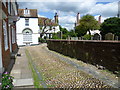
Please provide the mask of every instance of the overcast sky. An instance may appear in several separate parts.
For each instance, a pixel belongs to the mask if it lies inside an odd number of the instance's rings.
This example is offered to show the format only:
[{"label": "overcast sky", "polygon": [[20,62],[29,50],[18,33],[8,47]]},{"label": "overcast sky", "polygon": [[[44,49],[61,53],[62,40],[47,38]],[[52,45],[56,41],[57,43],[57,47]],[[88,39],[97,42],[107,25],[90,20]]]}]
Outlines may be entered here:
[{"label": "overcast sky", "polygon": [[102,21],[103,23],[104,19],[111,17],[115,17],[117,15],[118,11],[118,1],[120,1],[120,0],[17,0],[19,3],[19,8],[22,9],[26,8],[31,9],[38,9],[38,15],[44,17],[50,18],[52,19],[54,18],[55,12],[57,12],[59,16],[59,24],[63,26],[61,27],[65,27],[69,29],[73,29],[75,21],[76,21],[76,14],[79,12],[82,18],[83,15],[90,14],[94,16],[98,21],[98,16],[101,15],[102,15]]}]

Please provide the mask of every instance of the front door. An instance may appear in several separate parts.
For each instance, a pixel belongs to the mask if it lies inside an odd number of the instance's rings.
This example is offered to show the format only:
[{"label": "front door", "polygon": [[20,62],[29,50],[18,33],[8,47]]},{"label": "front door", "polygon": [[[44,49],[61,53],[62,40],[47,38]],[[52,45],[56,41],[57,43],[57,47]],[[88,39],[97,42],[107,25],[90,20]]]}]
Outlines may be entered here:
[{"label": "front door", "polygon": [[25,45],[30,45],[31,42],[32,44],[32,31],[29,29],[25,29],[23,32],[23,43],[27,44]]}]

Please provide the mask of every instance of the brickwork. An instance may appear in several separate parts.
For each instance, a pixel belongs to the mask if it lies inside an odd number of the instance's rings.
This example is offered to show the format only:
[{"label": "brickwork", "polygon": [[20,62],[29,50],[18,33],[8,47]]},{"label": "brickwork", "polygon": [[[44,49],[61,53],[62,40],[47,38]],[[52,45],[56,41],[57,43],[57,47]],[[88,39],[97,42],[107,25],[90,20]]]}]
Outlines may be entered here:
[{"label": "brickwork", "polygon": [[[1,42],[2,48],[2,53],[1,51],[2,55],[2,62],[3,66],[5,69],[5,71],[8,67],[10,63],[11,53],[13,53],[17,48],[17,43],[12,44],[12,33],[11,27],[14,27],[15,29],[15,36],[16,36],[16,29],[15,24],[16,26],[15,20],[13,23],[13,20],[11,24],[9,21],[10,21],[10,17],[8,17],[12,14],[8,12],[8,6],[8,2],[4,2],[6,3],[6,6],[3,2],[2,5],[2,14],[3,12],[2,17],[2,26],[3,24],[3,19],[6,23],[7,35],[6,33],[7,37],[6,41],[3,39],[5,39],[4,34],[5,34],[4,31],[3,26],[0,27],[2,27],[2,31],[0,32],[2,32],[1,37],[2,38]],[[5,51],[5,43],[7,41],[8,47]],[[9,8],[11,11],[12,12],[14,8],[15,7],[9,7]],[[10,45],[11,44],[12,49],[10,52]],[[12,4],[10,3],[9,3],[10,6]],[[17,39],[16,38],[16,37],[13,38]],[[10,25],[10,29],[9,27]],[[11,36],[9,36],[10,34]]]},{"label": "brickwork", "polygon": [[48,40],[48,48],[50,49],[71,57],[76,58],[79,60],[81,60],[87,63],[90,63],[97,66],[97,65],[105,67],[105,68],[110,70],[113,71],[120,71],[120,54],[119,56],[120,52],[120,41],[76,41],[60,40]]}]

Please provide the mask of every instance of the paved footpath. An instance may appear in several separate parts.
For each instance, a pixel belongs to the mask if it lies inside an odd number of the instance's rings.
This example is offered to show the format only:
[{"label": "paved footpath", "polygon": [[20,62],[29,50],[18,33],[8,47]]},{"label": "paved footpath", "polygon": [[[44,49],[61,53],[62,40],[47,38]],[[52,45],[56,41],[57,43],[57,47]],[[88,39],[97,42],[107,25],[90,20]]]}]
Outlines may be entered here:
[{"label": "paved footpath", "polygon": [[13,83],[15,87],[25,87],[23,88],[27,87],[28,88],[29,87],[31,87],[29,88],[34,87],[33,82],[32,73],[29,67],[28,60],[25,53],[25,47],[20,47],[18,53],[19,54],[21,54],[21,56],[17,56],[16,59],[14,66],[11,72],[11,74],[14,78]]}]

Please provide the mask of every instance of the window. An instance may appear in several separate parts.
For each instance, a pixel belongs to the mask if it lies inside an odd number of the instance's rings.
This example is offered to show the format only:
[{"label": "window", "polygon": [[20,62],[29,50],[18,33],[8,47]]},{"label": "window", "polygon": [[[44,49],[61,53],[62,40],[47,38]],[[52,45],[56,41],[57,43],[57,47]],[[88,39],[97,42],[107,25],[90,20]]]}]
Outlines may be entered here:
[{"label": "window", "polygon": [[25,26],[29,26],[29,18],[25,18]]},{"label": "window", "polygon": [[12,26],[12,44],[16,43],[15,42],[15,37],[16,39],[15,34],[15,30]]},{"label": "window", "polygon": [[30,10],[27,9],[27,7],[24,11],[24,15],[27,16],[31,15],[30,14]]},{"label": "window", "polygon": [[8,48],[8,39],[7,30],[7,26],[5,21],[3,19],[3,26],[4,36],[4,40],[5,50],[9,49]]},{"label": "window", "polygon": [[23,41],[26,42],[32,42],[32,31],[29,29],[25,29],[23,32]]},{"label": "window", "polygon": [[2,1],[6,8],[6,0],[2,0]]},{"label": "window", "polygon": [[11,13],[10,10],[11,9],[10,6],[11,8],[10,4],[11,6],[10,0],[8,0],[8,13],[10,14]]}]

